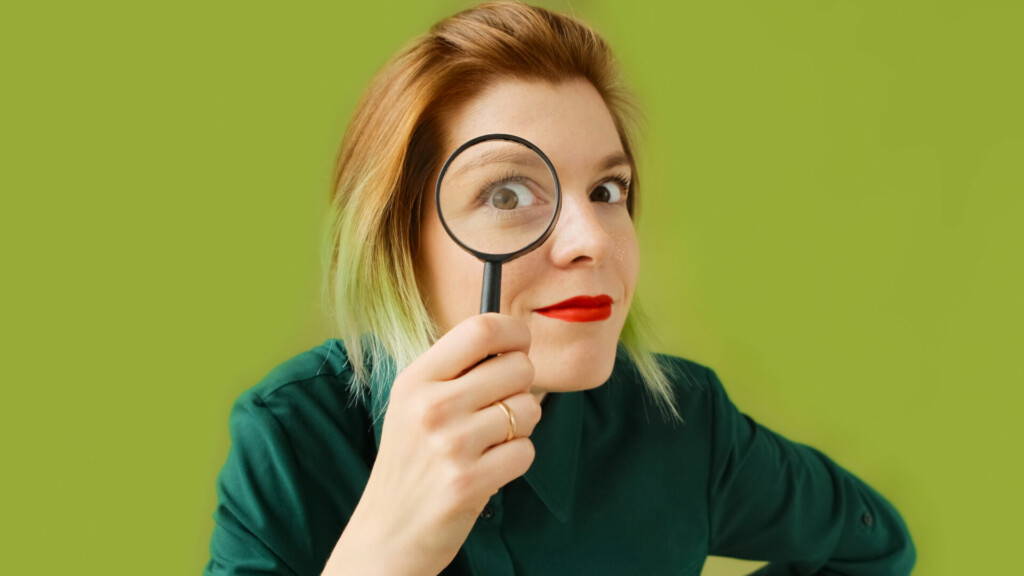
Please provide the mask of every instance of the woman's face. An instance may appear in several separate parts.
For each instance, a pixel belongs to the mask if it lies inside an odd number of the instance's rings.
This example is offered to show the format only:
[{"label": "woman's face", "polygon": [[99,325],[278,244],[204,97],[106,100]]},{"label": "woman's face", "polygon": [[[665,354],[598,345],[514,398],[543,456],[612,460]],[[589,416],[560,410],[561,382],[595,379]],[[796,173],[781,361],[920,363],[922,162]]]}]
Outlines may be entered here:
[{"label": "woman's face", "polygon": [[[518,80],[504,80],[493,84],[448,119],[445,157],[470,138],[489,133],[508,133],[528,139],[547,154],[559,175],[562,193],[562,207],[558,222],[547,240],[539,248],[502,266],[501,313],[521,318],[532,332],[530,357],[535,369],[534,393],[542,398],[545,393],[590,389],[606,382],[613,367],[617,342],[633,297],[638,271],[638,243],[624,198],[628,190],[615,182],[613,176],[633,177],[612,118],[597,90],[586,80],[570,80],[556,85]],[[432,186],[425,194],[421,226],[420,253],[415,265],[428,310],[444,333],[463,320],[479,313],[483,263],[459,247],[446,233],[437,214]],[[610,317],[601,320],[577,322],[542,315],[537,310],[579,295],[608,295],[612,301]],[[618,166],[606,167],[606,159],[616,156],[624,158]]]}]

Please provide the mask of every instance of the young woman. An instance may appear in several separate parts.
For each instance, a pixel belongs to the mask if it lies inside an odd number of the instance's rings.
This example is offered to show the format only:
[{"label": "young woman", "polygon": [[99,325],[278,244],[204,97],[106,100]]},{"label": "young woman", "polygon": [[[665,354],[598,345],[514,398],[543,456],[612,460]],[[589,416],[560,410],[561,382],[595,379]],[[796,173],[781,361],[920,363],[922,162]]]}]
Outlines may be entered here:
[{"label": "young woman", "polygon": [[[236,401],[230,419],[232,448],[217,481],[219,501],[206,574],[355,575],[546,575],[699,574],[708,554],[771,561],[759,574],[909,574],[916,552],[904,520],[884,497],[822,453],[769,430],[736,409],[713,370],[693,361],[648,350],[635,300],[639,255],[634,223],[639,188],[631,141],[636,116],[605,41],[577,20],[526,4],[487,3],[440,21],[382,68],[359,105],[342,143],[331,210],[328,280],[338,336],[282,364]],[[434,185],[444,159],[464,141],[488,133],[510,133],[533,142],[551,158],[561,182],[562,208],[556,227],[541,247],[504,265],[500,313],[479,314],[482,263],[448,237],[435,210]],[[648,416],[648,400],[661,409],[661,419]]]}]

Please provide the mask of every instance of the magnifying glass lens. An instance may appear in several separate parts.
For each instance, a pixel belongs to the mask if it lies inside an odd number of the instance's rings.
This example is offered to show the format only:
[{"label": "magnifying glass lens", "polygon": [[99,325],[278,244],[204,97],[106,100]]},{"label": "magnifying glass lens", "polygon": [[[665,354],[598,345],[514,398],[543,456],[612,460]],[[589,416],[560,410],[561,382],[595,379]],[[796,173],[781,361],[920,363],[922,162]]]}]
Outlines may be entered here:
[{"label": "magnifying glass lens", "polygon": [[451,235],[468,248],[487,254],[507,254],[523,249],[538,240],[546,231],[557,213],[557,187],[552,171],[542,157],[530,148],[515,141],[501,140],[486,140],[467,147],[451,160],[439,186],[439,212]]}]

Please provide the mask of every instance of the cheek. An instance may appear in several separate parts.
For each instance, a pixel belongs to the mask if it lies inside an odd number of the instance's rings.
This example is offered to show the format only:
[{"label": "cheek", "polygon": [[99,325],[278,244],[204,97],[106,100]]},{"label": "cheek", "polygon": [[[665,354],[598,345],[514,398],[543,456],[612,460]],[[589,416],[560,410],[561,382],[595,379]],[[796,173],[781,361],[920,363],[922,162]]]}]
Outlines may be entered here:
[{"label": "cheek", "polygon": [[502,312],[510,314],[517,314],[525,317],[529,317],[534,306],[540,303],[529,300],[536,297],[536,290],[530,289],[539,286],[538,279],[548,278],[554,270],[548,260],[549,254],[543,245],[537,249],[504,264],[502,268]]},{"label": "cheek", "polygon": [[434,288],[442,291],[453,288],[470,276],[475,264],[482,266],[478,260],[457,245],[446,232],[435,212],[429,211],[430,216],[423,222],[422,240],[424,249],[421,257],[429,270],[429,274]]},{"label": "cheek", "polygon": [[446,233],[435,214],[432,219],[424,223],[422,231],[422,250],[417,266],[421,267],[427,298],[427,309],[445,331],[470,315],[478,312],[483,266],[481,262],[458,246]]},{"label": "cheek", "polygon": [[639,270],[639,245],[631,219],[628,223],[622,223],[612,234],[614,245],[613,251],[615,264],[624,282],[630,290],[635,285]]}]

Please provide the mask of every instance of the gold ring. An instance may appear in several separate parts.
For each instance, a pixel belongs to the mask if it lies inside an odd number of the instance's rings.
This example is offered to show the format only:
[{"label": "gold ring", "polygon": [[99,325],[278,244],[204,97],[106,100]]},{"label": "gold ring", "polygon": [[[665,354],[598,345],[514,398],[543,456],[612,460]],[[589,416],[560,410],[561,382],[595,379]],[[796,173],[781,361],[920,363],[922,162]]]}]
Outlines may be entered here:
[{"label": "gold ring", "polygon": [[516,421],[514,416],[512,412],[503,401],[497,401],[496,404],[497,405],[504,410],[508,417],[509,422],[509,426],[507,435],[505,439],[506,442],[514,438],[516,431]]}]

